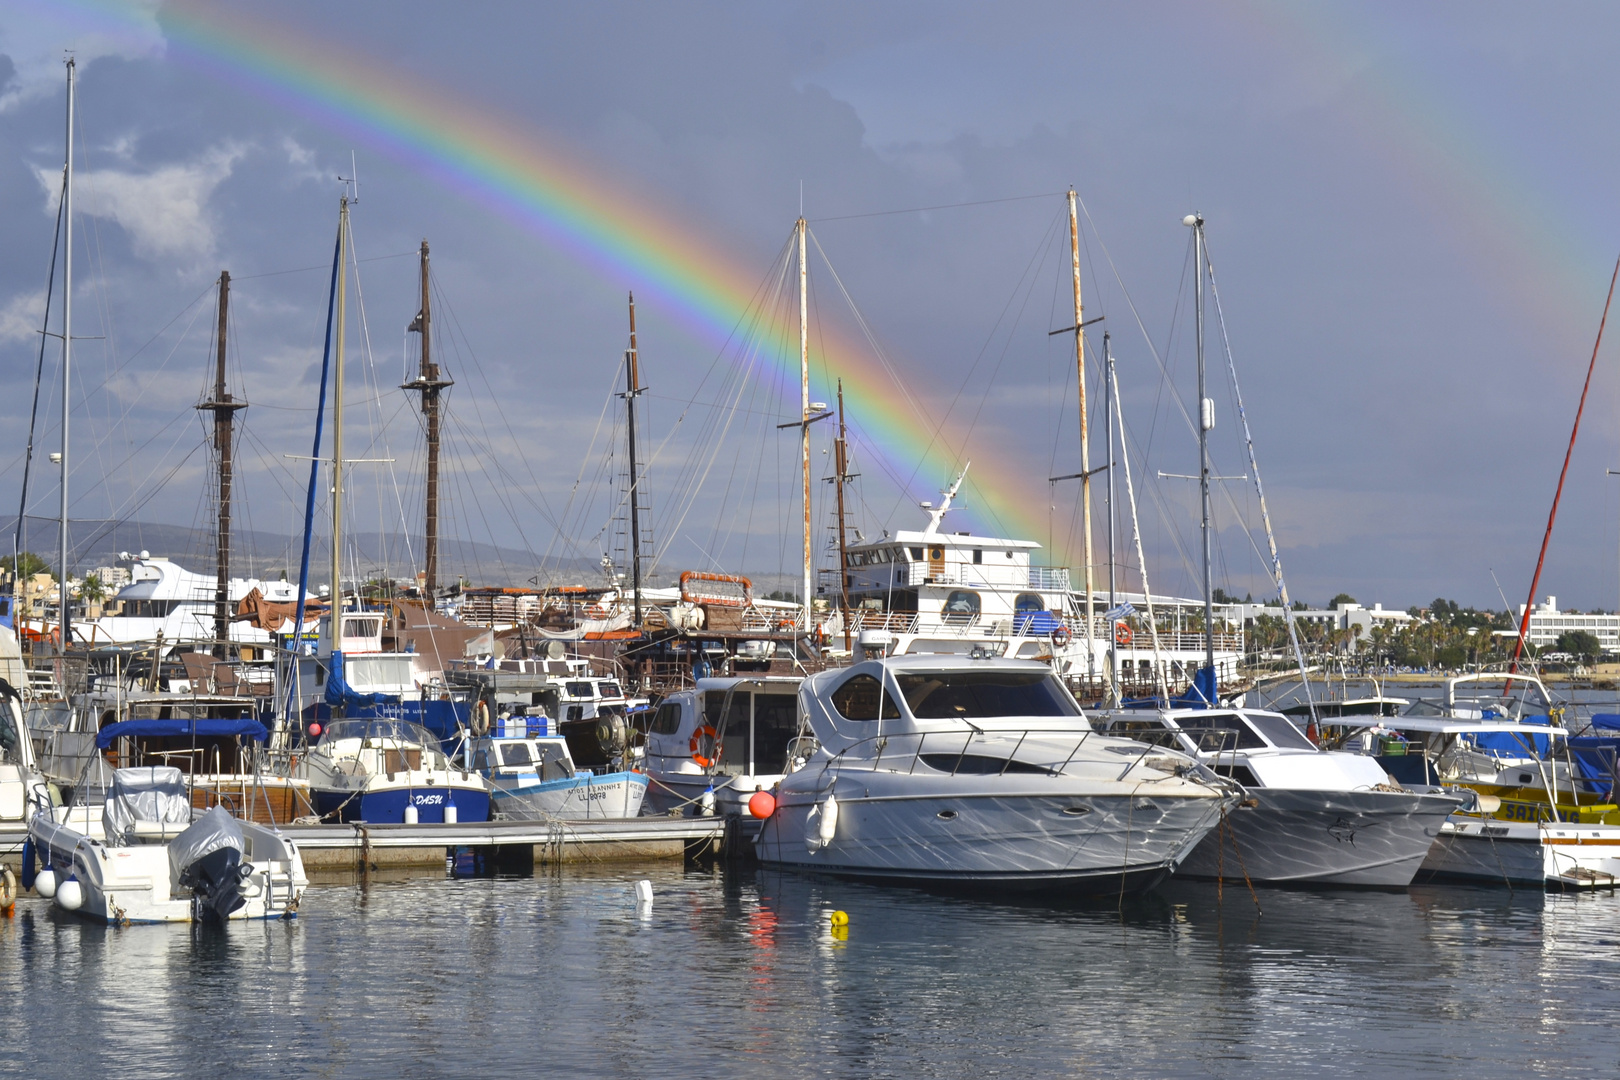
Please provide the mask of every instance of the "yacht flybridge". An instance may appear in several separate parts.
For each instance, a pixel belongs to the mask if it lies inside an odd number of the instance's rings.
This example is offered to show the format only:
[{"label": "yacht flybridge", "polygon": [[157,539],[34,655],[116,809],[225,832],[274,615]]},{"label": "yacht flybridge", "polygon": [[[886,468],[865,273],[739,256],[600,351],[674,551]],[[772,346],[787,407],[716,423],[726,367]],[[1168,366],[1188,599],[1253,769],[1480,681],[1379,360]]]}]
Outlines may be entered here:
[{"label": "yacht flybridge", "polygon": [[[88,642],[115,644],[161,641],[173,645],[211,643],[216,640],[216,576],[195,573],[168,559],[143,553],[128,557],[131,580],[105,604],[111,612],[82,625],[77,635]],[[296,610],[297,588],[294,582],[230,578],[226,593],[231,610],[256,591],[263,602],[286,605]],[[243,620],[231,621],[228,635],[233,646],[272,644],[272,632]],[[304,626],[305,633],[314,631],[313,621]],[[297,628],[289,624],[285,633],[292,634]]]},{"label": "yacht flybridge", "polygon": [[850,875],[997,887],[1111,891],[1148,888],[1173,871],[1239,798],[1238,787],[1201,767],[1188,754],[1094,733],[1074,699],[1045,663],[992,658],[898,656],[811,675],[800,688],[801,734],[788,748],[773,810],[763,825],[755,848],[762,862]]}]

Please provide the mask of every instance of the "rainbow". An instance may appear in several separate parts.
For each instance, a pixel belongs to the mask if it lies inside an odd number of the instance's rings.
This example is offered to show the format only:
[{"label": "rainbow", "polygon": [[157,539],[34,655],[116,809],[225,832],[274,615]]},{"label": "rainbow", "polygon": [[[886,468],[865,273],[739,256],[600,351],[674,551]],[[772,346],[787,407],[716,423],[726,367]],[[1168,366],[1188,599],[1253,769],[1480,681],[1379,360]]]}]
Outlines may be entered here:
[{"label": "rainbow", "polygon": [[[362,142],[532,231],[609,277],[660,293],[683,322],[717,344],[726,341],[754,300],[761,274],[660,211],[644,193],[634,192],[519,121],[427,84],[416,71],[407,77],[356,54],[229,6],[174,0],[159,12],[170,54],[205,73]],[[978,447],[970,454],[937,435],[933,422],[908,403],[866,345],[829,326],[813,335],[812,368],[843,379],[849,412],[868,449],[884,455],[893,475],[937,481],[971,458],[966,511],[978,526],[1026,539],[1048,534],[1046,482],[1025,468]],[[110,20],[132,21],[131,12],[105,0],[78,0],[78,8]],[[799,377],[797,353],[771,357],[795,383]],[[813,386],[815,400],[830,400],[831,386]],[[894,526],[920,528],[921,513]]]}]

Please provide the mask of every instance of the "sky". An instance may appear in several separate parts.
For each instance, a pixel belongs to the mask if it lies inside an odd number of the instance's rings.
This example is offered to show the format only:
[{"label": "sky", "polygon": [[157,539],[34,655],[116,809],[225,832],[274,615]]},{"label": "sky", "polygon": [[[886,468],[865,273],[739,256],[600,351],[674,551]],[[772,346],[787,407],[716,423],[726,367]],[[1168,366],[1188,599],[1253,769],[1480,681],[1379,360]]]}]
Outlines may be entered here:
[{"label": "sky", "polygon": [[[432,244],[436,352],[450,373],[444,535],[513,552],[467,572],[491,583],[580,574],[621,547],[626,293],[635,293],[644,394],[638,402],[656,580],[693,568],[792,577],[801,561],[798,444],[799,391],[793,221],[808,218],[812,399],[831,404],[841,377],[854,464],[849,524],[867,538],[922,525],[921,508],[971,461],[950,529],[1037,539],[1050,563],[1081,567],[1077,484],[1047,478],[1079,471],[1074,349],[1072,308],[1065,191],[1079,195],[1087,336],[1092,464],[1106,462],[1099,360],[1109,331],[1148,573],[1155,592],[1198,592],[1197,486],[1172,476],[1196,471],[1192,261],[1183,214],[1202,212],[1231,352],[1291,593],[1313,604],[1339,593],[1403,609],[1441,597],[1496,609],[1525,599],[1620,242],[1612,195],[1620,154],[1608,57],[1620,14],[1605,4],[1054,3],[320,4],[16,0],[0,13],[0,366],[0,515],[17,506],[63,155],[65,50],[78,57],[74,336],[69,459],[73,516],[208,526],[210,454],[198,412],[211,368],[214,281],[231,271],[231,391],[244,396],[236,521],[260,534],[301,532],[338,201],[357,174],[346,421],[351,468],[346,529],[394,537],[395,573],[420,555],[422,435],[409,394],[420,240]],[[1620,605],[1620,383],[1612,341],[1602,348],[1540,589],[1568,609]],[[1275,590],[1214,303],[1205,342],[1216,415],[1216,585],[1259,598]],[[815,547],[823,565],[831,511],[829,420],[813,425]],[[59,347],[47,339],[36,454],[60,448]],[[37,456],[29,514],[56,514],[56,471]],[[1122,583],[1137,586],[1124,492],[1117,497]],[[1098,580],[1106,578],[1104,482],[1094,481]],[[288,544],[245,552],[254,571],[288,565]]]}]

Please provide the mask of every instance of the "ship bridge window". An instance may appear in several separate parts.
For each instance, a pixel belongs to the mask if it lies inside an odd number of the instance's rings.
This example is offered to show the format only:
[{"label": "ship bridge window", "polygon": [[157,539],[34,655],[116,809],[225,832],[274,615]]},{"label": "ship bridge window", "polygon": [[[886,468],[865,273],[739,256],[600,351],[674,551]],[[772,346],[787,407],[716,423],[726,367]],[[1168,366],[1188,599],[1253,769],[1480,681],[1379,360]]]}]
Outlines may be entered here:
[{"label": "ship bridge window", "polygon": [[910,559],[914,561],[921,561],[923,557],[923,547],[912,547],[908,549],[909,553]]},{"label": "ship bridge window", "polygon": [[979,593],[967,590],[954,590],[947,595],[941,613],[947,617],[967,618],[980,614],[981,604]]},{"label": "ship bridge window", "polygon": [[1014,716],[1080,716],[1079,711],[1069,696],[1050,674],[1037,671],[972,671],[898,675],[897,680],[913,715],[920,719],[983,718]]},{"label": "ship bridge window", "polygon": [[1179,722],[1184,733],[1195,741],[1201,752],[1212,752],[1266,748],[1267,744],[1255,731],[1236,716],[1229,713],[1210,713],[1192,717],[1184,717]]},{"label": "ship bridge window", "polygon": [[667,702],[659,706],[650,729],[652,734],[663,735],[672,735],[678,732],[681,719],[681,708],[678,704]]},{"label": "ship bridge window", "polygon": [[507,766],[521,766],[530,764],[532,760],[529,744],[521,742],[507,743],[502,748],[502,755],[503,763]]},{"label": "ship bridge window", "polygon": [[1285,717],[1260,713],[1248,713],[1243,717],[1253,727],[1272,745],[1280,748],[1313,750],[1318,749]]},{"label": "ship bridge window", "polygon": [[565,686],[568,696],[576,698],[593,698],[594,694],[592,684],[588,682],[567,682]]},{"label": "ship bridge window", "polygon": [[831,697],[833,706],[844,719],[858,721],[870,721],[879,719],[880,701],[883,719],[899,719],[900,713],[893,695],[886,692],[877,678],[862,674],[850,679],[835,690]]},{"label": "ship bridge window", "polygon": [[618,684],[614,683],[601,683],[600,688],[601,696],[605,698],[615,698],[622,697],[623,693]]},{"label": "ship bridge window", "polygon": [[1015,599],[1014,607],[1015,612],[1020,614],[1042,612],[1047,610],[1045,601],[1040,594],[1032,593],[1019,593]]}]

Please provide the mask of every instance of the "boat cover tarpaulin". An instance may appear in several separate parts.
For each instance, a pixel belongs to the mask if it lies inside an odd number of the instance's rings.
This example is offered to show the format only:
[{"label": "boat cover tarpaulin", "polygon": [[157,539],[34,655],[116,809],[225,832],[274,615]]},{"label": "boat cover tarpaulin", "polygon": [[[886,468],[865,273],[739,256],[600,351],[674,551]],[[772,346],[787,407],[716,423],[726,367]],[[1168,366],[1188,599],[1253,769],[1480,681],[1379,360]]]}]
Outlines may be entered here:
[{"label": "boat cover tarpaulin", "polygon": [[1592,728],[1599,730],[1620,730],[1620,714],[1610,713],[1593,713],[1590,719]]},{"label": "boat cover tarpaulin", "polygon": [[398,701],[398,696],[379,693],[360,693],[351,687],[344,676],[344,653],[333,651],[328,662],[328,673],[324,693],[324,702],[331,707],[353,707],[383,705]]},{"label": "boat cover tarpaulin", "polygon": [[181,769],[171,766],[121,768],[114,771],[112,785],[103,810],[103,831],[109,843],[116,843],[130,831],[136,822],[183,825],[190,824],[192,808]]},{"label": "boat cover tarpaulin", "polygon": [[193,739],[243,737],[262,742],[266,739],[266,729],[259,721],[246,717],[242,718],[150,718],[118,722],[102,728],[97,735],[97,747],[107,749],[120,737],[173,737]]},{"label": "boat cover tarpaulin", "polygon": [[[1471,736],[1476,748],[1494,757],[1544,757],[1550,745],[1550,736],[1539,734],[1528,736],[1514,732],[1481,732]],[[1518,721],[1523,724],[1550,726],[1550,717],[1546,715],[1526,715]],[[1484,718],[1491,719],[1498,718],[1489,714]]]},{"label": "boat cover tarpaulin", "polygon": [[221,849],[232,848],[241,853],[245,848],[244,835],[239,823],[219,805],[202,815],[170,843],[168,852],[171,866],[177,876],[197,861]]},{"label": "boat cover tarpaulin", "polygon": [[1571,737],[1567,741],[1579,774],[1582,789],[1600,796],[1607,801],[1613,799],[1620,772],[1620,737],[1589,737]]}]

